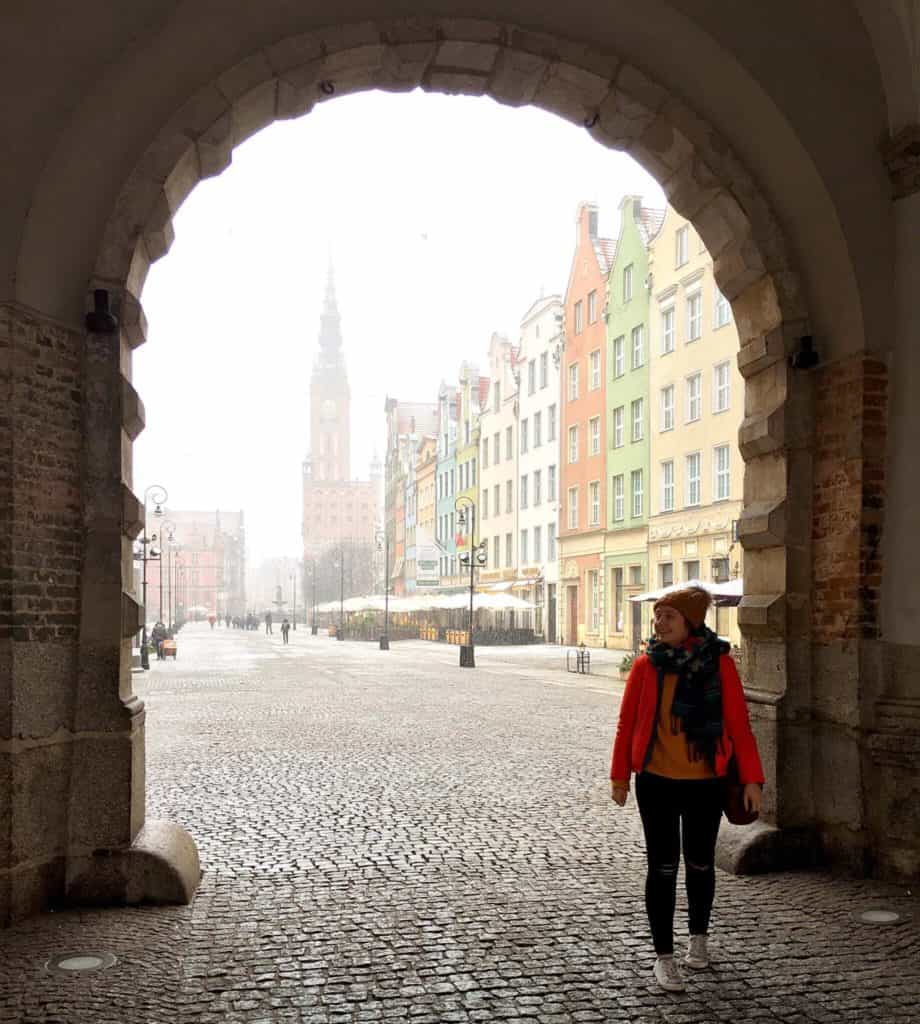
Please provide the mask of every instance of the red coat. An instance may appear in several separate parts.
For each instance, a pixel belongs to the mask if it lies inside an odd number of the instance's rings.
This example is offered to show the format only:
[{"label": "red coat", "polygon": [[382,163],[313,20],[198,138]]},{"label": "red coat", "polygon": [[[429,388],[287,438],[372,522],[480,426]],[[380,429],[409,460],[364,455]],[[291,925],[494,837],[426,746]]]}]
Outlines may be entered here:
[{"label": "red coat", "polygon": [[[658,707],[657,671],[645,654],[635,660],[630,672],[621,704],[611,766],[611,779],[628,782],[631,772],[640,772],[643,768],[653,735]],[[722,742],[716,749],[715,771],[718,776],[725,776],[729,758],[734,750],[742,783],[761,783],[765,781],[756,742],[750,727],[746,702],[741,682],[731,656],[723,654],[720,658],[720,675],[722,686],[723,726]]]}]

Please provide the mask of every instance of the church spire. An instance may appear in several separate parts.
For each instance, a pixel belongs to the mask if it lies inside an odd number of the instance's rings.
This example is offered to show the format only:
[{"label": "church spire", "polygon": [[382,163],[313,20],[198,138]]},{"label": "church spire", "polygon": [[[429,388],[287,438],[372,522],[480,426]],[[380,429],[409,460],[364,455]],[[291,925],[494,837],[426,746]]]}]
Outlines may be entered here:
[{"label": "church spire", "polygon": [[321,353],[326,356],[332,356],[341,359],[342,340],[340,315],[338,309],[335,290],[334,275],[334,269],[330,257],[324,303],[321,319],[320,335],[319,340]]}]

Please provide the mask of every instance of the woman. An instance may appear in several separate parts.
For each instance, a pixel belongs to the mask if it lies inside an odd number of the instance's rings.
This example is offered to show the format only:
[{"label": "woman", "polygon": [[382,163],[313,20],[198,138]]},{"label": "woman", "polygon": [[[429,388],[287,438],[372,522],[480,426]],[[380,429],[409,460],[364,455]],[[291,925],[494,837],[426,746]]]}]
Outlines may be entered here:
[{"label": "woman", "polygon": [[715,888],[714,852],[722,810],[722,778],[732,751],[736,758],[747,810],[760,810],[763,770],[749,722],[743,689],[727,644],[703,624],[712,598],[703,588],[691,587],[669,593],[654,604],[654,637],[633,664],[622,700],[611,766],[612,799],[621,807],[627,802],[631,774],[636,773],[636,794],[646,842],[648,869],[644,896],[657,958],[653,975],[666,991],[684,991],[684,982],[673,955],[673,924],[682,831],[690,937],[684,964],[697,970],[708,966],[707,935]]}]

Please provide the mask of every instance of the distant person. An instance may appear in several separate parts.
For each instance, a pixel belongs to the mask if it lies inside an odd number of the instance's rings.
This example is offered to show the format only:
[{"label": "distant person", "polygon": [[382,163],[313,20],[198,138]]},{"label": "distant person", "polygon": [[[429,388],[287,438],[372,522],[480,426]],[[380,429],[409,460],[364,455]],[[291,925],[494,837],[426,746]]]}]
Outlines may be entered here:
[{"label": "distant person", "polygon": [[265,613],[264,622],[265,620],[265,630],[267,636],[273,633],[272,626],[272,615],[270,611]]},{"label": "distant person", "polygon": [[210,625],[211,630],[213,631],[215,625],[216,619],[216,615],[215,617],[213,614],[208,616],[208,621]]},{"label": "distant person", "polygon": [[226,613],[225,624],[227,629],[231,628],[231,616],[229,612]]},{"label": "distant person", "polygon": [[289,635],[290,627],[290,623],[286,616],[281,623],[281,631],[284,643],[287,644]]},{"label": "distant person", "polygon": [[155,648],[157,660],[166,660],[162,650],[162,645],[168,634],[165,626],[163,622],[157,621],[151,633],[151,640]]}]

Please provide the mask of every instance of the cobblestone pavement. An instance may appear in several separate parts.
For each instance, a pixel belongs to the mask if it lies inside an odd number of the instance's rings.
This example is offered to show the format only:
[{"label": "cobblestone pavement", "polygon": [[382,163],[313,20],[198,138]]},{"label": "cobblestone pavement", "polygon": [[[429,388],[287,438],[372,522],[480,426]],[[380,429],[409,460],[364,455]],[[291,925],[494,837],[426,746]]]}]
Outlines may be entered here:
[{"label": "cobblestone pavement", "polygon": [[[27,1024],[203,1024],[207,1022],[479,1022],[761,1022],[920,1022],[920,919],[914,898],[902,888],[811,873],[739,878],[720,873],[712,935],[713,967],[690,976],[686,995],[663,994],[651,982],[652,961],[643,908],[644,857],[635,805],[619,810],[608,800],[607,769],[619,685],[546,667],[514,666],[512,656],[477,650],[477,670],[459,670],[457,649],[421,643],[394,644],[390,653],[297,630],[286,648],[278,636],[190,627],[179,635],[179,658],[134,679],[147,708],[148,815],[185,824],[198,841],[205,876],[192,906],[54,912],[0,932],[0,1021]],[[112,951],[120,962],[105,972],[60,978],[43,969],[49,955],[90,950]],[[887,928],[856,923],[855,913],[881,904],[913,915],[907,923]],[[686,927],[681,891],[678,930]]]}]

